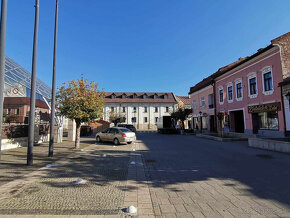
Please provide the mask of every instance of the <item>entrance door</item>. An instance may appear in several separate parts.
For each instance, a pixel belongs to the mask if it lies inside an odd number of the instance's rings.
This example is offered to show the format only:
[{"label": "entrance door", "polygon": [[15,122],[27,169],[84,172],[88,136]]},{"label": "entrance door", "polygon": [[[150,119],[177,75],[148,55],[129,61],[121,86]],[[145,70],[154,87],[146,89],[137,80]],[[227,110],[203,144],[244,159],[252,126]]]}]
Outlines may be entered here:
[{"label": "entrance door", "polygon": [[210,130],[211,132],[215,132],[215,122],[214,115],[212,115],[209,117],[210,121]]},{"label": "entrance door", "polygon": [[235,132],[242,133],[244,133],[244,117],[243,110],[238,110],[240,111],[233,111],[234,116],[234,120],[235,124],[234,123],[235,128]]},{"label": "entrance door", "polygon": [[252,113],[252,120],[253,130],[253,134],[257,134],[259,129],[259,125],[258,114],[256,113]]}]

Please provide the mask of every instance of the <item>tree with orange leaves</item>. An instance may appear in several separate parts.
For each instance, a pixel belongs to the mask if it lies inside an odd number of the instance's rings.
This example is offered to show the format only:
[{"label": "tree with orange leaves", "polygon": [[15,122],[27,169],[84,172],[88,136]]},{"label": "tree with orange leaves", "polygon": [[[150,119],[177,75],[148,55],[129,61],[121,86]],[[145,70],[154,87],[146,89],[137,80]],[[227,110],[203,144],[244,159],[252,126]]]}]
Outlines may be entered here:
[{"label": "tree with orange leaves", "polygon": [[77,80],[73,80],[65,83],[58,89],[57,98],[57,107],[59,110],[61,115],[73,120],[75,120],[76,124],[76,135],[75,148],[79,149],[80,143],[80,135],[81,123],[85,122],[89,122],[101,117],[104,103],[104,92],[98,90],[98,84],[92,81],[93,82],[88,83],[88,81],[82,78]]}]

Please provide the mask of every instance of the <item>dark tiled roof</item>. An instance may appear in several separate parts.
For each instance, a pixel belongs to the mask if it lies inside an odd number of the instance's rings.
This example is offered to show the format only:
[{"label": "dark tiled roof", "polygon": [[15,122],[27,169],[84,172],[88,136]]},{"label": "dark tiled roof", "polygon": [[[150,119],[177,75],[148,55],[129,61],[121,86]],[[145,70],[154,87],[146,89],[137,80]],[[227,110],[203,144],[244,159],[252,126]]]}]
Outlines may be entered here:
[{"label": "dark tiled roof", "polygon": [[[106,92],[105,95],[105,103],[176,103],[176,99],[174,97],[173,93],[165,93],[155,92],[157,93],[151,92]],[[112,98],[113,94],[116,97]],[[127,97],[123,98],[123,96],[124,95]],[[166,97],[167,94],[167,99]]]},{"label": "dark tiled roof", "polygon": [[190,88],[190,90],[189,94],[190,94],[199,90],[209,85],[214,83],[214,79],[237,67],[248,61],[274,47],[272,44],[264,48],[260,49],[254,54],[253,55],[242,58],[240,58],[236,61],[232,63],[218,69],[218,71],[209,76],[198,83],[194,86]]},{"label": "dark tiled roof", "polygon": [[189,94],[190,94],[203,88],[211,84],[213,84],[214,79],[222,73],[226,71],[232,67],[237,65],[239,63],[245,60],[247,58],[239,58],[238,60],[230,64],[225,66],[218,69],[218,71],[204,79],[200,82],[198,83],[194,86],[190,88],[190,90]]},{"label": "dark tiled roof", "polygon": [[191,102],[189,97],[187,96],[175,96],[186,105],[191,105]]}]

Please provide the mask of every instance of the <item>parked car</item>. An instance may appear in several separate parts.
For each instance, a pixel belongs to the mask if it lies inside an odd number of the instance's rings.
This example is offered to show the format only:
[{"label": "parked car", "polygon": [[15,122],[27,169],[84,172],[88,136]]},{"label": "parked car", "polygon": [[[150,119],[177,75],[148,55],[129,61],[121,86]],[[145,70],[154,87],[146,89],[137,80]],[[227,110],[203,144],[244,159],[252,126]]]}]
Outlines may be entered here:
[{"label": "parked car", "polygon": [[117,127],[123,127],[128,129],[132,131],[132,132],[136,132],[136,129],[134,125],[128,124],[117,124]]},{"label": "parked car", "polygon": [[110,127],[112,128],[108,128],[103,131],[96,134],[96,142],[106,141],[111,142],[112,142],[116,145],[121,144],[126,144],[126,143],[130,144],[136,140],[136,136],[135,133],[128,129],[123,127]]}]

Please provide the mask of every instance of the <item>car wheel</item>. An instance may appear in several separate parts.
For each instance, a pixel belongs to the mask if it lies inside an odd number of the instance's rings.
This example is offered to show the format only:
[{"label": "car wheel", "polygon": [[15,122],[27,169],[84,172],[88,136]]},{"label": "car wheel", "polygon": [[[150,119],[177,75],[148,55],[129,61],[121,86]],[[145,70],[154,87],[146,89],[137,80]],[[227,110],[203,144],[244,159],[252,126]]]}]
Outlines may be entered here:
[{"label": "car wheel", "polygon": [[98,136],[97,135],[96,141],[97,143],[101,142],[101,138]]},{"label": "car wheel", "polygon": [[133,142],[128,142],[126,143],[131,144]]},{"label": "car wheel", "polygon": [[113,141],[114,145],[119,145],[119,141],[116,137]]}]

